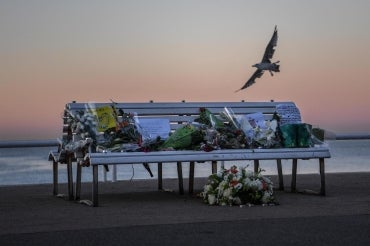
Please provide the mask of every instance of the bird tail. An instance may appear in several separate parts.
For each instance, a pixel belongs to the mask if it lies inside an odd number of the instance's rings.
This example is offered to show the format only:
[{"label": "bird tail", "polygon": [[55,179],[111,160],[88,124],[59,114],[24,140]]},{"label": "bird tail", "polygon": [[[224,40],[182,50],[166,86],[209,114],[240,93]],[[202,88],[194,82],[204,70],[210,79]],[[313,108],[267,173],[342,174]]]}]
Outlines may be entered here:
[{"label": "bird tail", "polygon": [[275,64],[274,68],[273,69],[274,72],[280,72],[280,65]]}]

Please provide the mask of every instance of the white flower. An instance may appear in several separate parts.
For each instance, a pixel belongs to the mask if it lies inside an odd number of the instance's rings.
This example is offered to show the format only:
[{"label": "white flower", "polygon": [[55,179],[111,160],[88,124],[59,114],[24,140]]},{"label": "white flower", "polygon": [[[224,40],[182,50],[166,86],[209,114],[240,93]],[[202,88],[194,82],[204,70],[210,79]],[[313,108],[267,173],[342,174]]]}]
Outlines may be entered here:
[{"label": "white flower", "polygon": [[272,194],[269,192],[264,192],[264,193],[261,199],[263,204],[270,202]]},{"label": "white flower", "polygon": [[222,183],[221,181],[219,185],[220,189],[224,190],[228,185],[228,181],[227,180],[223,180]]},{"label": "white flower", "polygon": [[215,195],[211,194],[209,194],[208,197],[208,201],[210,205],[214,205],[216,203],[216,199]]},{"label": "white flower", "polygon": [[226,197],[230,197],[231,196],[231,192],[232,192],[231,188],[228,188],[223,191],[223,196]]},{"label": "white flower", "polygon": [[[204,191],[202,195],[205,201],[210,204],[223,205],[241,205],[244,203],[253,202],[267,204],[274,201],[273,192],[273,185],[270,179],[261,175],[261,170],[256,173],[246,170],[246,167],[239,167],[238,171],[234,165],[232,170],[234,171],[228,172],[223,169],[218,176],[221,182],[214,180],[214,176],[211,175],[208,181],[208,184],[204,186]],[[248,200],[242,200],[241,197],[242,197]],[[256,194],[261,194],[261,196],[256,196]]]},{"label": "white flower", "polygon": [[257,190],[262,190],[263,188],[262,182],[261,181],[257,179],[257,180],[252,181],[251,183],[251,187]]},{"label": "white flower", "polygon": [[208,193],[213,190],[212,186],[210,185],[205,185],[204,188],[205,192]]},{"label": "white flower", "polygon": [[251,185],[252,180],[251,179],[247,177],[247,178],[244,179],[243,182],[247,187],[250,187]]}]

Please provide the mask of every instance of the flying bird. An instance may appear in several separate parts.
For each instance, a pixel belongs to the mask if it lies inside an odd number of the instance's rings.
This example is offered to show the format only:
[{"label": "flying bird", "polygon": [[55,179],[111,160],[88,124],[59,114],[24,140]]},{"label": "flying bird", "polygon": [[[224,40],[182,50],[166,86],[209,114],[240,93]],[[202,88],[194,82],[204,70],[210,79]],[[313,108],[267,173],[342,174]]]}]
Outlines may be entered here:
[{"label": "flying bird", "polygon": [[261,77],[263,75],[264,71],[268,70],[273,77],[273,72],[280,72],[280,68],[279,70],[280,65],[278,65],[279,61],[275,62],[272,63],[270,59],[272,58],[275,51],[275,47],[277,44],[278,37],[277,30],[277,26],[275,26],[274,32],[271,39],[268,44],[266,48],[261,62],[256,64],[252,65],[252,67],[256,67],[257,69],[249,79],[243,86],[243,87],[236,91],[237,92],[239,91],[247,88],[254,84],[256,79]]}]

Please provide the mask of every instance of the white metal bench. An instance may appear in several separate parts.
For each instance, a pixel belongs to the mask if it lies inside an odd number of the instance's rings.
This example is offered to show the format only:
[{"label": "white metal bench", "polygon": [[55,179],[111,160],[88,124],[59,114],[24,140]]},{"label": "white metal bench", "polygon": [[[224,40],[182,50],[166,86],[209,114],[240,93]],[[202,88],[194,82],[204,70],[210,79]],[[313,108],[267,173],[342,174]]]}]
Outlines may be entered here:
[{"label": "white metal bench", "polygon": [[[261,149],[225,149],[208,152],[187,150],[181,151],[126,152],[116,152],[94,153],[85,149],[81,151],[68,152],[62,148],[56,151],[50,153],[50,159],[54,164],[54,195],[57,191],[57,174],[58,163],[65,163],[68,167],[68,181],[69,199],[80,199],[82,166],[92,166],[93,173],[92,188],[92,202],[93,206],[98,206],[98,167],[110,165],[129,164],[158,163],[158,188],[162,190],[162,163],[176,163],[177,167],[179,183],[179,193],[184,194],[182,171],[182,162],[190,162],[189,185],[189,193],[193,192],[194,176],[194,166],[196,162],[210,162],[213,173],[217,171],[217,161],[254,160],[254,170],[257,171],[261,160],[276,160],[279,180],[279,189],[284,189],[281,159],[292,159],[292,171],[291,190],[296,192],[296,179],[298,159],[318,159],[321,178],[321,186],[319,194],[325,195],[325,158],[330,158],[330,150],[326,147],[310,147],[308,148],[283,148]],[[226,107],[232,109],[235,114],[248,114],[258,112],[263,113],[266,120],[271,120],[278,104],[289,104],[294,105],[294,102],[178,102],[160,103],[149,102],[147,103],[121,103],[115,104],[116,108],[120,108],[127,112],[137,113],[139,117],[169,118],[170,124],[172,132],[186,123],[194,121],[199,115],[199,109],[203,107],[209,109],[213,114],[217,115]],[[65,113],[63,132],[63,138],[66,140],[72,140],[73,134],[69,125],[68,114]],[[66,104],[66,111],[74,112],[85,109],[86,103],[73,103]],[[76,192],[76,196],[73,195],[72,162],[77,162]],[[97,108],[110,103],[96,103]]]}]

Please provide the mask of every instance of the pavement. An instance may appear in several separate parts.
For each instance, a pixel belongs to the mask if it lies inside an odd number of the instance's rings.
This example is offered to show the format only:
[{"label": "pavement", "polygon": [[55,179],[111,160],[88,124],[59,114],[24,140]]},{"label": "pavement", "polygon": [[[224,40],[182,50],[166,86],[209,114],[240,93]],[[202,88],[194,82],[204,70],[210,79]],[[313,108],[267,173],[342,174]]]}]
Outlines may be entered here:
[{"label": "pavement", "polygon": [[[313,195],[290,192],[290,175],[284,175],[285,191],[276,191],[275,195],[279,205],[271,206],[211,206],[204,204],[198,194],[206,182],[206,178],[195,178],[195,195],[179,195],[177,179],[164,179],[163,184],[165,191],[157,191],[157,179],[99,183],[99,207],[89,207],[78,202],[52,196],[52,184],[34,185],[6,186],[0,187],[0,246],[15,245],[176,245],[346,245],[370,245],[370,173],[328,173],[326,177],[326,196]],[[297,189],[306,189],[319,190],[320,178],[319,174],[297,175]],[[91,183],[83,183],[81,199],[91,199]],[[67,193],[67,184],[61,184],[58,191]],[[272,180],[277,184],[277,176],[271,176]],[[184,184],[188,184],[186,178]]]}]

